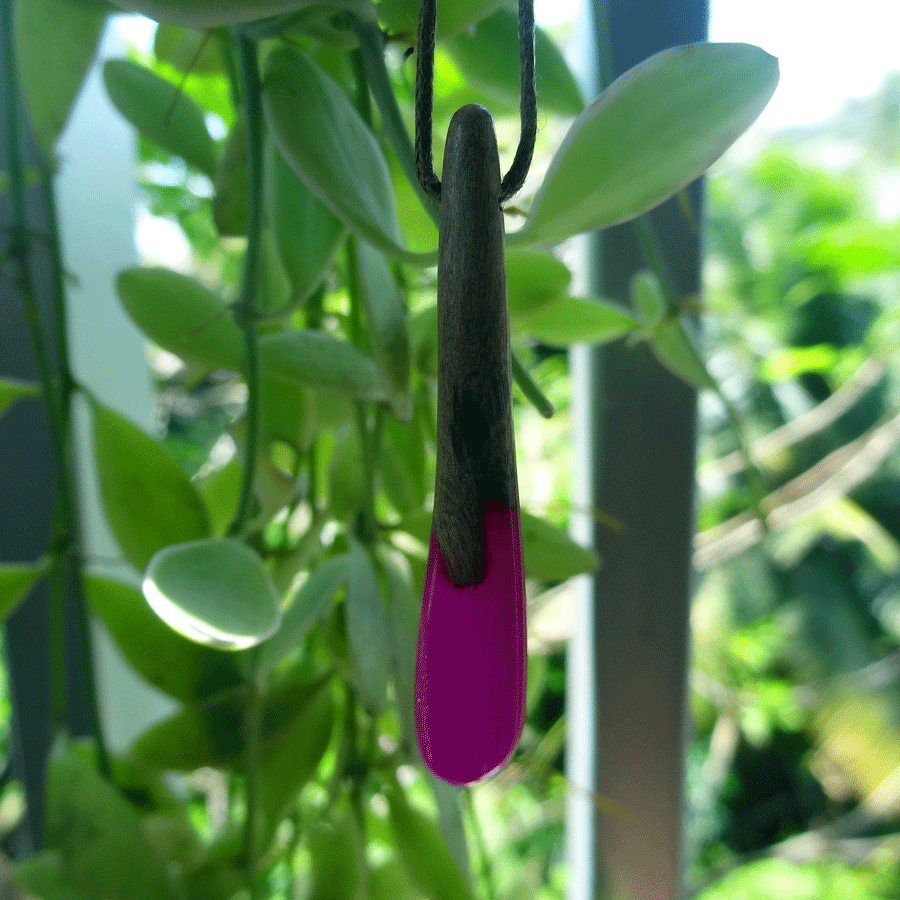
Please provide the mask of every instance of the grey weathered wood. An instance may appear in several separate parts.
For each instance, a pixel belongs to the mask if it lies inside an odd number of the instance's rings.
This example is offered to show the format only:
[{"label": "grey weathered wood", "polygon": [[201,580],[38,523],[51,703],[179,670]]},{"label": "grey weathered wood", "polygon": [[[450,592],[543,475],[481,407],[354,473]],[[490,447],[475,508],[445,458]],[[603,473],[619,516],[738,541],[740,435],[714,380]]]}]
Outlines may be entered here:
[{"label": "grey weathered wood", "polygon": [[451,121],[445,149],[442,181],[438,279],[438,335],[439,357],[438,409],[438,445],[433,529],[451,580],[458,586],[476,583],[482,579],[484,549],[483,508],[493,499],[511,507],[517,503],[515,457],[511,410],[511,376],[504,254],[504,222],[499,200],[501,178],[497,145],[491,115],[485,107],[472,104],[458,110]]}]

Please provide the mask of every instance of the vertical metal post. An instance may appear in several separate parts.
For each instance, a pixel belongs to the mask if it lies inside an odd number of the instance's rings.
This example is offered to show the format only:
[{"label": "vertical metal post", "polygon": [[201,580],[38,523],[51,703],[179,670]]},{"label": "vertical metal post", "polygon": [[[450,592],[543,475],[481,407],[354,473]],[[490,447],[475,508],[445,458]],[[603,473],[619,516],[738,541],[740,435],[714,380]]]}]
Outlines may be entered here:
[{"label": "vertical metal post", "polygon": [[[623,523],[623,532],[582,522],[602,560],[601,570],[586,585],[581,608],[586,626],[569,647],[570,779],[623,805],[631,812],[631,820],[600,813],[573,796],[570,837],[570,897],[579,900],[602,897],[612,900],[677,900],[681,892],[684,748],[687,731],[687,693],[690,566],[694,519],[696,394],[659,364],[648,347],[617,342],[602,348],[578,347],[573,352],[576,440],[575,497]],[[593,0],[593,25],[609,49],[610,76],[614,78],[663,48],[706,39],[707,0]],[[629,305],[628,280],[645,265],[631,224],[596,233],[586,242],[581,282],[593,292]],[[676,293],[682,297],[699,289],[701,239],[674,200],[649,214],[650,225]],[[702,185],[696,182],[688,191],[694,222],[702,222]],[[594,95],[602,86],[594,65]]]}]

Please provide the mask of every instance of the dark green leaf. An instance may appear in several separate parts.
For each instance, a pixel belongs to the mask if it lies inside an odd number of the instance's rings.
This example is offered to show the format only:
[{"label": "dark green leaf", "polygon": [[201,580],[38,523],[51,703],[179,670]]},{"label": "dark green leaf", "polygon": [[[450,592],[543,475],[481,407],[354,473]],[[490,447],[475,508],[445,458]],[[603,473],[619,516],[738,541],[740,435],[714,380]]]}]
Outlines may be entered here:
[{"label": "dark green leaf", "polygon": [[0,564],[0,621],[4,621],[28,595],[41,576],[47,571],[48,561],[42,561],[37,564],[27,564],[7,562]]},{"label": "dark green leaf", "polygon": [[94,611],[103,622],[124,657],[144,679],[165,693],[183,702],[201,699],[239,683],[241,678],[235,655],[207,647],[187,639],[164,623],[148,605],[140,590],[132,586],[89,574],[84,581],[86,597]]},{"label": "dark green leaf", "polygon": [[239,111],[226,140],[224,150],[218,161],[214,179],[214,194],[212,202],[213,219],[220,236],[242,236],[246,235],[248,200],[246,127],[243,114]]},{"label": "dark green leaf", "polygon": [[222,70],[222,59],[216,35],[208,32],[182,28],[171,24],[160,24],[155,31],[153,49],[154,55],[184,74],[219,74]]},{"label": "dark green leaf", "polygon": [[428,900],[473,900],[474,896],[470,887],[449,851],[439,831],[432,821],[411,807],[398,786],[394,785],[388,789],[389,820],[394,839],[395,850],[417,886]]},{"label": "dark green leaf", "polygon": [[347,574],[347,561],[344,555],[326,561],[305,579],[300,586],[292,590],[287,600],[278,631],[270,638],[261,644],[256,653],[256,677],[262,677],[273,669],[302,644],[313,627],[322,616]]},{"label": "dark green leaf", "polygon": [[293,303],[301,303],[308,298],[326,275],[346,234],[346,227],[306,186],[296,175],[273,142],[269,142],[266,160],[266,191],[268,212],[275,244],[281,263],[290,282]]},{"label": "dark green leaf", "polygon": [[210,533],[209,519],[202,499],[186,474],[161,445],[119,414],[96,403],[92,403],[95,460],[101,497],[108,524],[126,558],[141,572],[156,552],[172,544],[206,538]]},{"label": "dark green leaf", "polygon": [[383,601],[375,570],[367,553],[361,544],[351,538],[349,551],[347,555],[347,593],[346,612],[347,630],[355,685],[365,708],[374,715],[380,713],[384,709],[388,676],[389,656],[387,625]]},{"label": "dark green leaf", "polygon": [[51,754],[47,776],[46,842],[48,846],[59,850],[65,877],[79,892],[93,900],[166,900],[173,897],[163,861],[149,848],[137,813],[114,786],[105,780],[89,765],[66,748],[57,746]]}]

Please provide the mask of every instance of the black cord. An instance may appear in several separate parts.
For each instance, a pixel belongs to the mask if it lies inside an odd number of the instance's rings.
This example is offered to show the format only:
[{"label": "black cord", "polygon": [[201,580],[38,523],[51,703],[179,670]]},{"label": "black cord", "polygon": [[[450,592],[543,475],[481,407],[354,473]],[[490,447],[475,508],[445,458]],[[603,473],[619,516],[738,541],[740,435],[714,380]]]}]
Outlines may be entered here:
[{"label": "black cord", "polygon": [[[418,179],[426,194],[439,202],[441,194],[441,183],[434,170],[432,125],[434,88],[434,62],[436,19],[436,0],[422,0],[418,30],[415,103],[415,162]],[[501,203],[511,198],[523,185],[532,160],[537,128],[537,114],[535,72],[533,0],[519,0],[518,14],[520,50],[521,91],[520,110],[521,130],[520,139],[512,165],[502,180],[499,198]]]}]

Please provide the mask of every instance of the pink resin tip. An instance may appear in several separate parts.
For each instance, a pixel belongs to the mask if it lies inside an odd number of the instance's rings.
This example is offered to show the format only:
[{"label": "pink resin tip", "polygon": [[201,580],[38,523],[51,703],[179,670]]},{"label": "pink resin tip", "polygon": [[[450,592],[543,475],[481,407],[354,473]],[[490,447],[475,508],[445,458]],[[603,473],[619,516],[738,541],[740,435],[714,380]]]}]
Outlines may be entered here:
[{"label": "pink resin tip", "polygon": [[472,784],[492,775],[508,762],[520,738],[525,716],[527,657],[526,620],[519,512],[495,501],[484,509],[485,548],[483,581],[470,586],[456,588],[450,579],[435,536],[432,531],[418,641],[415,696],[416,729],[421,753],[428,768],[445,782],[456,785]]}]

